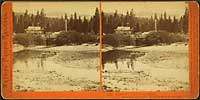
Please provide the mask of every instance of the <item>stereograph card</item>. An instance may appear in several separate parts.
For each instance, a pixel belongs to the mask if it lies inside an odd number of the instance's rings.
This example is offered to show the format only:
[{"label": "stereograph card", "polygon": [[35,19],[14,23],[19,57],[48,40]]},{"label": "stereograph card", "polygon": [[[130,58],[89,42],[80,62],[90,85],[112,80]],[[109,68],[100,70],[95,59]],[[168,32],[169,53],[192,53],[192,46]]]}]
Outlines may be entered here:
[{"label": "stereograph card", "polygon": [[136,1],[51,1],[4,1],[1,6],[2,11],[1,20],[1,34],[2,40],[1,44],[2,62],[1,73],[2,78],[1,89],[1,94],[4,99],[40,99],[89,98],[97,99],[104,98],[147,98],[154,99],[167,98],[174,99],[197,98],[199,91],[199,60],[199,7],[197,2],[193,1]]}]

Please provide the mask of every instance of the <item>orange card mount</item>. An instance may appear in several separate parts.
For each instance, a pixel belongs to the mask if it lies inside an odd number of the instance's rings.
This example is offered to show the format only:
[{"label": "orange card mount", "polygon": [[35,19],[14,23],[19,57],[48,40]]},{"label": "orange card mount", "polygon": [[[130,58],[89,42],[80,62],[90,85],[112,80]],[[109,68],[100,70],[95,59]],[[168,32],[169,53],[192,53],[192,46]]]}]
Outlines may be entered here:
[{"label": "orange card mount", "polygon": [[[32,91],[34,92],[28,91],[23,91],[17,92],[13,90],[13,76],[12,72],[13,64],[13,55],[12,51],[13,43],[12,44],[13,27],[12,2],[10,1],[8,2],[4,2],[1,7],[1,13],[2,11],[1,20],[1,35],[2,39],[1,43],[1,55],[2,53],[1,60],[1,67],[1,93],[3,98],[8,99],[33,99],[37,98],[44,99],[54,99],[75,98],[160,98],[166,98],[170,99],[173,98],[180,99],[193,98],[197,98],[199,93],[199,38],[199,7],[197,2],[187,2],[189,9],[188,27],[189,39],[189,90],[187,91],[139,91],[117,92],[106,92],[102,90],[103,83],[102,80],[102,46],[102,38],[103,34],[102,29],[102,14],[100,14],[100,23],[99,21],[100,36],[99,40],[100,44],[100,57],[99,55],[100,63],[100,73],[99,78],[100,82],[98,83],[100,88],[98,91],[44,91]],[[99,5],[99,11],[102,12],[102,6],[104,6],[100,0]]]}]

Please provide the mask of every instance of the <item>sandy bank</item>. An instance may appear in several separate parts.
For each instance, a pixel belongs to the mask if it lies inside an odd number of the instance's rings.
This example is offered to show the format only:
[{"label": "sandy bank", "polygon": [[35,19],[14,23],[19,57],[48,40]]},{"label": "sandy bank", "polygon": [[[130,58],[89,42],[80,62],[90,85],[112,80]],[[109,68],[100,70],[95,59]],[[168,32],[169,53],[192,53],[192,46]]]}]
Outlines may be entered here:
[{"label": "sandy bank", "polygon": [[[38,47],[34,47],[28,48],[24,51],[16,53],[15,55],[13,67],[13,87],[14,91],[98,91],[99,89],[99,63],[99,57],[98,46],[65,46],[53,47],[47,48],[49,47],[36,46]],[[47,54],[47,58],[41,58],[42,53],[43,54]],[[52,51],[56,51],[56,53],[54,52],[50,52]]]},{"label": "sandy bank", "polygon": [[32,47],[25,48],[28,50],[34,50],[49,51],[99,51],[100,47],[99,46],[91,45],[85,46],[87,45],[78,45],[70,46],[64,45],[66,46],[62,46],[48,47],[40,46]]},{"label": "sandy bank", "polygon": [[145,52],[145,55],[136,59],[134,62],[134,70],[130,68],[127,68],[128,59],[119,60],[118,64],[119,70],[114,67],[117,66],[113,63],[107,63],[105,64],[106,68],[103,73],[103,87],[104,91],[181,91],[187,91],[189,88],[189,74],[188,67],[189,69],[188,52],[188,45],[182,44],[170,44],[172,45],[154,46],[150,46],[146,47],[123,49],[125,50],[140,51]]},{"label": "sandy bank", "polygon": [[18,52],[25,49],[25,47],[19,44],[13,44],[12,47],[13,45],[12,52]]}]

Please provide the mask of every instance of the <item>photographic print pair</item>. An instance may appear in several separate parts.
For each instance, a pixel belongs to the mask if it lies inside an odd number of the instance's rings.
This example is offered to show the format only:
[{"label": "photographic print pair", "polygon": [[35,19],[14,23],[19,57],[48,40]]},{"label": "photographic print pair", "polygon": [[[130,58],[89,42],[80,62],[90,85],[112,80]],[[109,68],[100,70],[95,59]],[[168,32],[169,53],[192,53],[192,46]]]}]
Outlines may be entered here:
[{"label": "photographic print pair", "polygon": [[177,2],[130,2],[122,1],[118,2],[113,1],[107,2],[89,1],[75,2],[69,1],[71,2],[12,2],[12,20],[13,24],[12,45],[12,54],[13,58],[12,67],[12,87],[13,91],[18,92],[59,91],[103,91],[107,92],[140,91],[189,91],[189,58],[188,54],[189,50],[188,45],[188,4],[183,1]]}]

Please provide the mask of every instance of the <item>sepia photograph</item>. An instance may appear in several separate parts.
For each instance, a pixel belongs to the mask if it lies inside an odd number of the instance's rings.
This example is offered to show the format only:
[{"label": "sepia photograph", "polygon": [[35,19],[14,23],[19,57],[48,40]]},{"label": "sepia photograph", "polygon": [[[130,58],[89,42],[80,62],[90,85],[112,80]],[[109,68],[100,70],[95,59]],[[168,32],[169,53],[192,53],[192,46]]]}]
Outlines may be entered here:
[{"label": "sepia photograph", "polygon": [[180,2],[123,2],[125,1],[117,2],[112,1],[108,2],[104,1],[102,3],[102,41],[103,44],[102,49],[102,71],[103,91],[115,91],[113,92],[134,91],[189,91],[189,75],[188,34],[188,8],[186,3],[182,1]]},{"label": "sepia photograph", "polygon": [[92,2],[74,2],[13,2],[13,20],[13,37],[12,51],[13,55],[12,78],[12,85],[13,91],[17,92],[54,91],[99,91],[100,85],[100,64],[99,53],[100,49],[99,38],[99,23],[100,21],[99,2],[96,1]]},{"label": "sepia photograph", "polygon": [[1,2],[1,82],[1,95],[3,99],[65,99],[69,98],[80,99],[141,99],[182,99],[186,98],[193,99],[198,98],[199,90],[199,9],[198,2],[194,1],[120,1],[105,0],[95,1],[86,0],[84,1],[7,1]]}]

